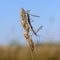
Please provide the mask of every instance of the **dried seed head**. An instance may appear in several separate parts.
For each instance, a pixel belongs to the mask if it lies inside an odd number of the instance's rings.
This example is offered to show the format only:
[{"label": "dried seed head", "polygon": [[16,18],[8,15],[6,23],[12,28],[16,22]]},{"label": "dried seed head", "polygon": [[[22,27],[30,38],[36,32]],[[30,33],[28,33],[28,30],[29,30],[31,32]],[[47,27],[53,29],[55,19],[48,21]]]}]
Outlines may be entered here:
[{"label": "dried seed head", "polygon": [[22,22],[21,23],[25,31],[24,34],[24,36],[28,42],[30,47],[33,52],[34,48],[34,45],[32,40],[30,36],[29,35],[29,28],[30,30],[28,23],[27,24],[27,19],[25,11],[22,7],[21,9],[21,14]]},{"label": "dried seed head", "polygon": [[28,37],[28,32],[26,31],[24,32],[24,36],[28,41],[29,35]]},{"label": "dried seed head", "polygon": [[23,8],[22,7],[20,12],[22,17],[23,16],[24,17],[25,16],[25,12]]}]

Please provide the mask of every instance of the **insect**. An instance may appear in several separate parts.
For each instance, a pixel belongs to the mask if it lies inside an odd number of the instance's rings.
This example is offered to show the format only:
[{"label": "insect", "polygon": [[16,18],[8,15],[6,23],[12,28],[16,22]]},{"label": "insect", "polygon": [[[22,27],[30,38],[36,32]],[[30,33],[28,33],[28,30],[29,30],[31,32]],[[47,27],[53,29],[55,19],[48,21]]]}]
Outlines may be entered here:
[{"label": "insect", "polygon": [[30,27],[34,34],[35,35],[37,36],[37,34],[34,30],[31,24],[30,17],[29,13],[26,13],[27,17],[28,25],[29,23]]},{"label": "insect", "polygon": [[40,17],[40,16],[29,14],[30,10],[28,10],[26,14],[27,16],[27,20],[29,25],[35,36],[39,36],[38,35],[37,33],[38,31],[42,29],[43,26],[41,26],[38,28],[37,32],[35,32],[31,24],[31,22],[30,15],[36,17]]}]

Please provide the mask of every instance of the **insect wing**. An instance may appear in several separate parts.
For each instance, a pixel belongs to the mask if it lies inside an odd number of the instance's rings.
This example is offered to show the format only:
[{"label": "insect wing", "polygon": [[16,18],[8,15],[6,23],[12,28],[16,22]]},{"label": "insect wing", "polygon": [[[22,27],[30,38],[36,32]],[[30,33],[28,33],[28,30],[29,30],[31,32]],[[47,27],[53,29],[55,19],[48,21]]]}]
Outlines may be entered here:
[{"label": "insect wing", "polygon": [[42,26],[40,26],[37,31],[38,32],[44,27]]}]

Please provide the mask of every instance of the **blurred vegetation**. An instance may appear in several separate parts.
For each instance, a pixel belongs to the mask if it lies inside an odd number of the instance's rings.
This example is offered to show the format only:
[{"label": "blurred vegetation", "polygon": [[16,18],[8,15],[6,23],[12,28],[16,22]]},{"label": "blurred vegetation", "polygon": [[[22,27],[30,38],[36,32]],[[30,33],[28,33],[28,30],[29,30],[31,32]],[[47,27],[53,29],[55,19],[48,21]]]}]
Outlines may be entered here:
[{"label": "blurred vegetation", "polygon": [[[0,46],[0,60],[32,60],[31,55],[31,53],[29,47],[25,46],[24,47],[20,46]],[[33,53],[34,60],[60,60],[60,45],[58,44],[41,44],[39,45],[40,44],[36,45]]]},{"label": "blurred vegetation", "polygon": [[19,41],[15,40],[11,40],[8,44],[10,45],[8,46],[19,46],[20,45]]}]

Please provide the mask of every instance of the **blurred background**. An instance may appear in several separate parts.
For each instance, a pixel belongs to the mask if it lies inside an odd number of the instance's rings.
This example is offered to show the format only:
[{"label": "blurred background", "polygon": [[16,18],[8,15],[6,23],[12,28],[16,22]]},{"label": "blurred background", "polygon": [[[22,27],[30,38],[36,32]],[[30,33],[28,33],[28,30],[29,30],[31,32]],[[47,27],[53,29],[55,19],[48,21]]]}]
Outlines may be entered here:
[{"label": "blurred background", "polygon": [[[0,49],[0,51],[1,49],[0,54],[3,54],[0,57],[1,60],[9,60],[7,59],[13,60],[17,59],[18,60],[29,60],[29,59],[31,60],[31,55],[28,47],[28,43],[24,37],[24,30],[21,24],[21,19],[20,12],[21,8],[23,8],[27,11],[28,10],[30,10],[30,14],[41,16],[38,18],[39,17],[35,17],[31,16],[31,23],[34,28],[34,29],[36,32],[40,25],[41,26],[42,24],[43,28],[41,29],[42,30],[38,32],[39,37],[37,37],[33,35],[32,38],[35,45],[35,49],[33,54],[34,56],[34,60],[60,60],[60,52],[59,54],[60,50],[60,22],[59,24],[60,20],[60,0],[36,0],[37,1],[33,0],[28,0],[30,1],[24,0],[19,1],[21,0],[0,0],[0,47],[1,45]],[[16,48],[11,48],[14,46]],[[16,56],[18,58],[13,58]],[[18,51],[16,54],[16,50]],[[32,34],[32,32],[29,33]],[[19,54],[17,53],[20,52]],[[8,53],[7,51],[8,49]],[[28,57],[27,55],[28,53]],[[17,22],[18,21],[20,22]]]}]

